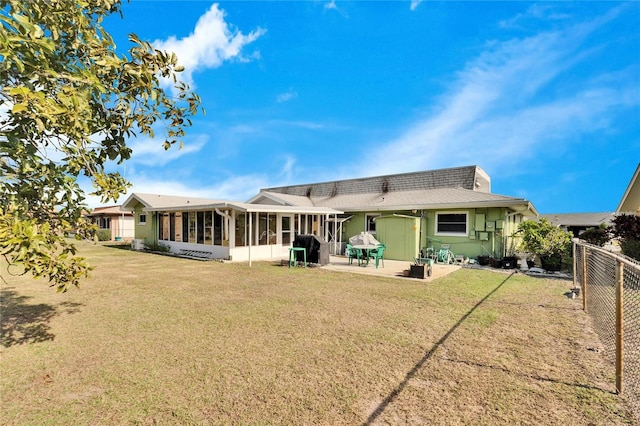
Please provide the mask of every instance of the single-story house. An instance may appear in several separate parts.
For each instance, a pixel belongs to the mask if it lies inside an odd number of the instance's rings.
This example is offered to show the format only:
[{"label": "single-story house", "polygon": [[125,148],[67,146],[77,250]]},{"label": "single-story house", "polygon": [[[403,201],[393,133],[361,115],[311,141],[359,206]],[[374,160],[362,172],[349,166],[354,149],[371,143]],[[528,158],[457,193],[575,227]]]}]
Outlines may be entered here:
[{"label": "single-story house", "polygon": [[565,230],[565,231],[572,232],[573,236],[578,237],[581,233],[590,228],[596,228],[604,224],[608,226],[612,225],[615,214],[612,212],[604,212],[600,213],[572,213],[550,214],[541,214],[539,218],[545,218],[552,224]]},{"label": "single-story house", "polygon": [[640,215],[640,163],[639,163],[617,208],[616,213],[621,214],[623,213]]},{"label": "single-story house", "polygon": [[377,239],[386,244],[385,258],[400,260],[413,260],[421,251],[431,247],[438,250],[442,244],[447,244],[455,255],[470,257],[488,255],[500,258],[515,251],[515,239],[511,236],[523,220],[536,218],[538,214],[532,203],[525,199],[491,193],[491,179],[485,171],[476,165],[470,166],[381,176],[269,188],[263,189],[247,203],[252,204],[279,206],[329,208],[344,212],[328,219],[328,237],[334,253],[343,253],[345,240],[364,231],[375,234]]},{"label": "single-story house", "polygon": [[111,240],[131,240],[134,236],[134,220],[131,212],[122,211],[120,206],[106,206],[102,207],[97,207],[84,216],[92,223],[97,225],[99,229],[103,229],[110,230],[111,234]]},{"label": "single-story house", "polygon": [[536,218],[539,214],[529,200],[491,193],[491,178],[478,166],[463,167],[262,189],[258,194],[246,202],[241,202],[134,193],[125,202],[121,208],[135,215],[135,239],[149,244],[164,244],[174,253],[203,252],[211,257],[239,261],[286,258],[297,234],[313,234],[327,241],[331,254],[343,254],[347,239],[364,231],[374,234],[378,240],[386,244],[385,258],[411,261],[429,246],[437,250],[446,243],[455,255],[470,257],[489,255],[499,258],[515,251],[515,241],[512,235],[523,220]]},{"label": "single-story house", "polygon": [[135,217],[135,235],[134,246],[163,244],[173,253],[236,261],[245,261],[287,258],[295,236],[300,234],[315,235],[325,240],[328,239],[326,223],[331,216],[336,217],[341,211],[326,207],[255,204],[221,200],[151,194],[132,193],[122,206],[123,210],[132,212]]}]

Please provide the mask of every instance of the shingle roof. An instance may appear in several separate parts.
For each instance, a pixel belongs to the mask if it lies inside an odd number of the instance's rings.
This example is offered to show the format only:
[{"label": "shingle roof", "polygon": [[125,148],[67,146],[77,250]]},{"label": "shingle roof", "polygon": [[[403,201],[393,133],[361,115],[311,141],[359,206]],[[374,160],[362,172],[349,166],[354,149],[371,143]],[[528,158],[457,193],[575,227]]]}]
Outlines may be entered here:
[{"label": "shingle roof", "polygon": [[134,193],[126,200],[122,207],[123,208],[132,208],[131,204],[137,201],[143,204],[148,209],[155,209],[168,208],[178,206],[188,206],[211,205],[226,202],[223,200],[208,199],[202,198],[177,196],[169,195]]},{"label": "shingle roof", "polygon": [[330,207],[348,212],[369,211],[383,211],[425,209],[500,207],[510,207],[514,209],[531,211],[535,215],[535,209],[528,200],[490,193],[490,177],[480,168],[476,166],[462,167],[338,181],[270,188],[261,190],[260,194],[248,201],[254,203],[266,203]]},{"label": "shingle roof", "polygon": [[553,224],[557,226],[598,226],[603,223],[611,225],[614,213],[610,212],[601,212],[599,213],[576,213],[554,214],[542,214],[538,217],[548,219]]},{"label": "shingle roof", "polygon": [[377,193],[387,193],[401,191],[424,190],[446,188],[463,188],[474,191],[490,193],[490,178],[479,166],[466,166],[461,167],[400,174],[353,179],[269,188],[264,188],[262,191],[305,197],[333,197],[348,194]]},{"label": "shingle roof", "polygon": [[120,207],[122,206],[105,206],[101,207],[97,207],[95,208],[90,212],[85,215],[91,217],[91,216],[106,215],[122,215],[123,213],[127,214],[131,214],[130,213],[126,213],[121,210]]},{"label": "shingle roof", "polygon": [[205,210],[217,208],[232,208],[240,211],[251,212],[270,212],[293,213],[324,214],[339,214],[343,212],[326,206],[293,205],[289,204],[254,204],[231,201],[186,197],[150,194],[133,193],[125,202],[121,208],[124,210],[133,210],[138,202],[144,204],[144,211],[179,211],[196,210],[200,209]]},{"label": "shingle roof", "polygon": [[376,193],[344,194],[331,197],[300,197],[264,191],[260,193],[276,200],[279,196],[283,201],[294,203],[301,200],[307,203],[311,202],[315,206],[320,206],[338,209],[346,212],[367,211],[377,211],[408,210],[430,208],[462,208],[498,206],[505,206],[528,205],[528,201],[524,199],[473,191],[461,188],[442,188],[438,189],[388,192],[384,194]]}]

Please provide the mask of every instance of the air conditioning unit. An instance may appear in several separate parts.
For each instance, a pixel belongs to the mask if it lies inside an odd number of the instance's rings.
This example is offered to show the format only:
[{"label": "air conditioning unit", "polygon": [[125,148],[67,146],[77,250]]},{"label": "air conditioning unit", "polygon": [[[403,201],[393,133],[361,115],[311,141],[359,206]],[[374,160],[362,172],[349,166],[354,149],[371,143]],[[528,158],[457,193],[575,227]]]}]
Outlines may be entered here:
[{"label": "air conditioning unit", "polygon": [[140,251],[144,249],[144,239],[133,239],[131,245],[132,250],[135,250]]}]

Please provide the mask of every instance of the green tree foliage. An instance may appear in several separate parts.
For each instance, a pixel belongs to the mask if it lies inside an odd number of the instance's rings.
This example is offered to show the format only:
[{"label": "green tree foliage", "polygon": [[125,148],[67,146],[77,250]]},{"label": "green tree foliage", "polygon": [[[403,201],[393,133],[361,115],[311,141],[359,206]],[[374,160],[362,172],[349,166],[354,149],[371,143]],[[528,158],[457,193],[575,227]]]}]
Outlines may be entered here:
[{"label": "green tree foliage", "polygon": [[612,228],[603,223],[599,227],[595,228],[590,228],[584,231],[579,237],[580,239],[585,241],[591,244],[597,245],[601,247],[610,241],[612,237]]},{"label": "green tree foliage", "polygon": [[530,220],[525,221],[520,224],[515,235],[521,237],[521,245],[520,250],[526,252],[534,254],[540,257],[543,262],[551,263],[556,262],[560,262],[563,256],[567,256],[570,253],[572,233],[555,226],[544,217],[538,221]]},{"label": "green tree foliage", "polygon": [[[88,273],[90,267],[63,235],[66,230],[87,228],[81,217],[85,195],[76,180],[83,174],[92,180],[96,194],[105,202],[116,199],[127,190],[128,184],[121,175],[104,170],[110,161],[120,164],[130,158],[131,150],[126,143],[128,138],[140,134],[154,137],[154,128],[162,125],[164,149],[183,144],[181,140],[200,104],[200,98],[176,77],[181,70],[175,55],[154,49],[150,44],[130,34],[132,46],[126,55],[119,56],[112,39],[102,26],[103,19],[113,13],[122,13],[120,0],[0,0],[0,252],[10,264],[18,264],[36,277],[44,277],[60,291],[65,291]],[[164,91],[160,78],[171,79],[176,89],[172,92]]]},{"label": "green tree foliage", "polygon": [[640,216],[634,215],[621,214],[614,218],[613,234],[619,239],[623,254],[640,261]]}]

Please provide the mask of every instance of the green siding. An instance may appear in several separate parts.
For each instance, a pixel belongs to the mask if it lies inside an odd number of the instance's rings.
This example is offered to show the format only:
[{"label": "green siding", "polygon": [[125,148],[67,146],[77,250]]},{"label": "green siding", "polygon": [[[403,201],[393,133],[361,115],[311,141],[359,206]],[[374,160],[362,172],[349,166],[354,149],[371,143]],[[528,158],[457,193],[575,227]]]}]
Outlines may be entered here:
[{"label": "green siding", "polygon": [[[376,220],[376,238],[387,245],[385,258],[397,260],[412,260],[418,254],[420,249],[432,246],[436,250],[440,249],[441,244],[450,244],[452,252],[456,255],[462,255],[468,258],[474,258],[480,255],[490,255],[500,259],[508,251],[513,249],[510,236],[516,230],[518,221],[507,217],[508,210],[504,208],[484,208],[480,209],[448,209],[447,212],[468,212],[468,236],[451,236],[435,235],[436,211],[424,211],[421,228],[420,221],[419,214],[407,211],[402,211],[385,214]],[[364,217],[366,213],[362,212],[353,214],[352,218],[343,225],[343,237],[346,242],[349,237],[356,235],[365,229]],[[487,233],[488,240],[480,240],[480,233]],[[419,242],[420,233],[422,237]]]},{"label": "green siding", "polygon": [[[137,239],[143,239],[147,243],[153,244],[157,243],[154,230],[156,229],[155,222],[155,215],[152,213],[143,211],[143,205],[139,203],[134,209],[135,237]],[[146,214],[146,224],[140,224],[139,219],[141,214]]]},{"label": "green siding", "polygon": [[387,246],[384,254],[385,258],[396,260],[406,260],[411,261],[418,255],[419,225],[419,218],[415,218],[402,216],[380,216],[376,221],[376,238]]}]

